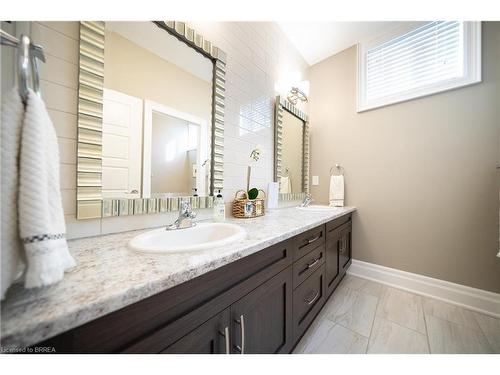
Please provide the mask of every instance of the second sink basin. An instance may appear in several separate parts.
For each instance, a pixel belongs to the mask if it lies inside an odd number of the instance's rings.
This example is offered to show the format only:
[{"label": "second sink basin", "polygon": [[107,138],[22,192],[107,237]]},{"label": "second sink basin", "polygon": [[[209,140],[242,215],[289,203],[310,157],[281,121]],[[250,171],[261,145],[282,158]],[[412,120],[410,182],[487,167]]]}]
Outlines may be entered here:
[{"label": "second sink basin", "polygon": [[129,243],[129,247],[133,250],[143,252],[166,254],[180,253],[205,250],[226,245],[240,240],[246,237],[246,231],[241,227],[235,224],[227,223],[199,223],[195,226],[190,228],[174,230],[168,230],[161,228],[141,234],[133,238]]},{"label": "second sink basin", "polygon": [[308,211],[315,211],[319,212],[334,211],[339,209],[339,207],[335,207],[323,205],[308,205],[310,206],[302,207],[298,206],[297,209]]}]

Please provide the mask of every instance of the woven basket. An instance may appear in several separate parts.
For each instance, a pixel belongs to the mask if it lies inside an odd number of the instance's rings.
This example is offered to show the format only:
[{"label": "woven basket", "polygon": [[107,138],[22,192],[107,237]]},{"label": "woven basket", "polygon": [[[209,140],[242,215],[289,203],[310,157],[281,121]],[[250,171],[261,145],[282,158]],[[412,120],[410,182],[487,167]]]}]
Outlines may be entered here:
[{"label": "woven basket", "polygon": [[261,191],[264,197],[253,199],[248,199],[247,191],[241,190],[237,191],[235,195],[232,205],[232,213],[235,218],[253,218],[265,215],[265,201],[266,195],[264,191],[259,189],[259,196]]}]

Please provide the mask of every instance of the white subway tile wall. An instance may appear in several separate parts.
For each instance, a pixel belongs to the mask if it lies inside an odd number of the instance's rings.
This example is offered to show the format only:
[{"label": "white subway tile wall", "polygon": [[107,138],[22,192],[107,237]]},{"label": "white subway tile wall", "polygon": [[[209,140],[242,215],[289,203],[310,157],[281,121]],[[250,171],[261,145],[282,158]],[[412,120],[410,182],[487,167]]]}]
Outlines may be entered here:
[{"label": "white subway tile wall", "polygon": [[[224,197],[227,203],[231,201],[236,191],[246,187],[246,168],[251,150],[259,145],[263,149],[263,155],[257,164],[253,165],[251,185],[260,189],[267,190],[267,183],[273,179],[273,126],[275,85],[284,71],[296,71],[306,80],[308,65],[290,43],[275,23],[259,22],[198,22],[190,24],[201,34],[228,54],[226,82],[226,110],[225,114]],[[137,217],[122,217],[88,220],[76,220],[76,149],[79,22],[31,22],[31,38],[44,46],[48,61],[41,67],[41,82],[42,94],[54,124],[59,140],[61,164],[61,185],[68,239],[163,225],[170,221],[176,214],[148,215]],[[209,212],[203,212],[200,216],[209,218]]]}]

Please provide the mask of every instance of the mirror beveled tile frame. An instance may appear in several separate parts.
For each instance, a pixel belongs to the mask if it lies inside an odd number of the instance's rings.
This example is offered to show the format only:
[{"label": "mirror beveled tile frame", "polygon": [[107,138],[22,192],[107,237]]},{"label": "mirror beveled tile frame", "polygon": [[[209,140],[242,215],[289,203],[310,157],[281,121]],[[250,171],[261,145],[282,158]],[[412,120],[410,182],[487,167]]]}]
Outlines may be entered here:
[{"label": "mirror beveled tile frame", "polygon": [[286,99],[277,95],[275,103],[274,136],[274,181],[277,183],[282,176],[282,158],[283,136],[283,113],[286,111],[303,121],[303,140],[302,144],[303,150],[302,171],[303,169],[302,184],[302,192],[296,193],[279,193],[279,199],[283,201],[289,201],[302,200],[309,191],[310,146],[309,123],[307,114],[295,106]]},{"label": "mirror beveled tile frame", "polygon": [[77,159],[77,219],[88,219],[105,217],[160,213],[178,210],[180,200],[189,198],[194,208],[210,208],[213,204],[213,192],[223,188],[224,121],[225,97],[226,54],[185,23],[176,21],[151,21],[156,25],[212,61],[213,65],[212,84],[212,125],[210,131],[211,175],[209,196],[123,199],[102,199],[102,127],[103,105],[105,21],[81,21],[80,26],[79,65]]}]

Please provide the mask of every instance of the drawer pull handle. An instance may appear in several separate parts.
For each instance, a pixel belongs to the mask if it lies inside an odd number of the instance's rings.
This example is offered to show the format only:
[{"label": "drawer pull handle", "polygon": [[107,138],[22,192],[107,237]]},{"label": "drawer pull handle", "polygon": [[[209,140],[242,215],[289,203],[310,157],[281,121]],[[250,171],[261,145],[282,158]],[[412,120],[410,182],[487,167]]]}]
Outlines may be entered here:
[{"label": "drawer pull handle", "polygon": [[229,333],[229,328],[230,327],[226,326],[223,332],[221,331],[218,332],[225,338],[225,348],[226,354],[230,354],[230,350]]},{"label": "drawer pull handle", "polygon": [[311,263],[307,264],[307,268],[305,269],[309,269],[316,265],[319,261],[320,261],[321,257],[319,257],[316,259]]},{"label": "drawer pull handle", "polygon": [[316,241],[321,238],[321,234],[319,234],[319,235],[313,238],[309,239],[308,239],[307,243],[308,241],[308,244],[310,244]]},{"label": "drawer pull handle", "polygon": [[305,302],[309,305],[310,305],[315,302],[318,297],[319,297],[320,293],[320,291],[318,291],[312,299],[308,300],[307,299],[303,301]]},{"label": "drawer pull handle", "polygon": [[240,354],[244,354],[245,352],[245,331],[244,316],[243,314],[240,316],[240,320],[236,320],[236,323],[240,324],[241,334],[241,346],[237,345],[236,348],[240,353]]}]

